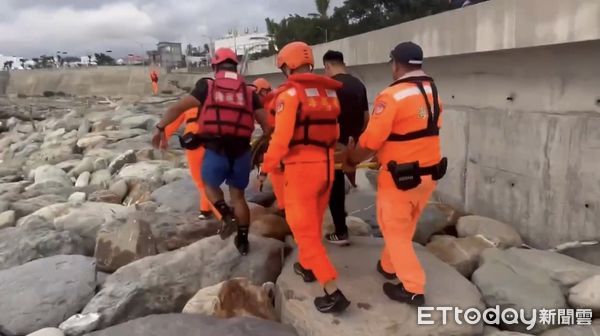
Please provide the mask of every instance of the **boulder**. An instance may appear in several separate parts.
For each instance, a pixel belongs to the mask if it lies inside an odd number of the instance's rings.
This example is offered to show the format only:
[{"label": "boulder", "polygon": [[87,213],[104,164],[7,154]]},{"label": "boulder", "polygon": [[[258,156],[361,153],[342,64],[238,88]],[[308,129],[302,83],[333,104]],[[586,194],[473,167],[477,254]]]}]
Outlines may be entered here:
[{"label": "boulder", "polygon": [[155,180],[162,180],[162,175],[165,170],[172,168],[172,164],[167,161],[162,161],[158,160],[156,161],[147,161],[139,162],[123,167],[118,174],[119,177],[126,179]]},{"label": "boulder", "polygon": [[458,238],[451,236],[434,236],[433,240],[426,246],[429,252],[453,267],[466,278],[470,278],[472,274],[475,270],[479,261],[479,256],[485,249],[495,247],[493,243],[480,236],[475,236],[463,238]]},{"label": "boulder", "polygon": [[[372,229],[370,225],[360,218],[352,216],[348,216],[346,219],[346,223],[350,236],[356,236],[367,237],[372,236]],[[323,229],[323,234],[327,234],[331,233],[335,231],[333,220],[329,211],[327,211],[324,218]]]},{"label": "boulder", "polygon": [[111,174],[117,174],[125,165],[134,163],[137,161],[136,158],[135,151],[133,150],[129,150],[125,152],[118,156],[109,164],[108,169]]},{"label": "boulder", "polygon": [[164,182],[167,184],[183,179],[191,175],[188,169],[182,168],[175,168],[169,170],[164,173],[163,178]]},{"label": "boulder", "polygon": [[43,329],[42,329],[27,335],[28,336],[65,336],[61,329],[54,328],[45,328]]},{"label": "boulder", "polygon": [[539,335],[542,336],[596,336],[600,335],[600,320],[595,320],[593,324],[591,325],[571,326],[567,326],[547,331]]},{"label": "boulder", "polygon": [[91,157],[84,157],[77,166],[74,167],[69,173],[70,176],[77,177],[81,175],[82,173],[86,172],[90,173],[90,174],[94,172],[94,162],[95,160]]},{"label": "boulder", "polygon": [[257,204],[248,202],[248,206],[250,211],[250,222],[252,223],[260,217],[264,215],[268,214],[268,212],[267,208]]},{"label": "boulder", "polygon": [[111,273],[124,266],[136,260],[149,256],[157,254],[156,242],[148,222],[136,218],[132,218],[123,225],[115,230],[104,230],[100,229],[97,235],[96,245],[94,254],[96,259],[98,270]]},{"label": "boulder", "polygon": [[61,145],[60,146],[47,148],[34,153],[28,157],[27,162],[27,166],[35,168],[43,164],[48,164],[53,165],[62,162],[74,159],[81,158],[81,155],[74,154],[73,147],[69,146]]},{"label": "boulder", "polygon": [[86,335],[91,332],[95,330],[98,324],[100,318],[100,314],[93,313],[88,315],[77,314],[72,316],[65,321],[59,325],[59,329],[64,332],[65,336],[79,336]]},{"label": "boulder", "polygon": [[459,214],[456,210],[449,206],[441,203],[428,203],[419,219],[413,241],[417,242],[425,246],[430,240],[431,236],[442,231],[447,228],[456,225]]},{"label": "boulder", "polygon": [[346,196],[345,204],[348,215],[359,218],[374,228],[378,228],[378,225],[376,215],[376,196],[374,192],[360,189],[352,189]]},{"label": "boulder", "polygon": [[92,333],[88,336],[163,336],[167,335],[188,336],[214,336],[218,335],[235,336],[296,336],[297,334],[291,327],[282,325],[271,321],[261,320],[253,318],[243,318],[221,319],[213,317],[193,314],[166,314],[164,315],[153,315],[141,318],[103,330]]},{"label": "boulder", "polygon": [[0,199],[0,213],[10,210],[10,202],[3,200]]},{"label": "boulder", "polygon": [[252,222],[250,228],[250,232],[258,236],[277,239],[283,241],[285,241],[286,236],[291,235],[291,231],[286,221],[283,217],[273,214],[265,214],[258,218]]},{"label": "boulder", "polygon": [[75,192],[69,196],[67,201],[74,204],[81,203],[85,202],[87,197],[86,193],[82,192]]},{"label": "boulder", "polygon": [[89,148],[93,148],[106,143],[107,142],[107,138],[105,136],[93,133],[85,136],[81,138],[77,141],[77,147],[85,149]]},{"label": "boulder", "polygon": [[274,193],[272,192],[260,192],[256,191],[258,192],[246,192],[246,200],[249,202],[261,205],[265,207],[269,207],[274,203],[276,199]]},{"label": "boulder", "polygon": [[90,181],[90,185],[96,185],[101,186],[104,188],[108,187],[110,183],[111,177],[110,172],[106,169],[100,169],[102,170],[95,171],[92,175]]},{"label": "boulder", "polygon": [[[472,274],[472,280],[480,290],[488,307],[507,307],[524,310],[526,318],[530,320],[533,309],[567,309],[567,303],[559,285],[549,277],[547,273],[534,265],[530,265],[509,252],[494,248],[485,250],[481,256],[481,266]],[[501,325],[505,329],[511,331],[538,334],[555,326],[543,323],[538,319],[532,330],[527,330],[526,324],[517,324]]]},{"label": "boulder", "polygon": [[595,275],[600,274],[600,267],[585,263],[564,255],[550,251],[531,249],[525,249],[511,248],[506,252],[515,259],[518,259],[530,265],[538,268],[544,271],[550,278],[558,283],[566,294],[569,288]]},{"label": "boulder", "polygon": [[85,171],[79,175],[75,183],[75,187],[82,188],[80,187],[85,187],[89,185],[91,177],[91,173],[87,171]]},{"label": "boulder", "polygon": [[25,335],[45,327],[56,327],[64,320],[66,316],[70,316],[81,310],[94,294],[95,285],[95,266],[94,259],[82,256],[54,256],[48,258],[40,259],[6,270],[0,271],[0,297],[2,301],[0,308],[0,326],[10,335]]},{"label": "boulder", "polygon": [[564,249],[559,252],[581,261],[595,265],[600,267],[600,243],[596,242],[595,244],[590,244],[582,245]]},{"label": "boulder", "polygon": [[12,210],[8,210],[10,211],[5,211],[0,213],[0,230],[6,228],[15,226],[16,222],[16,212]]},{"label": "boulder", "polygon": [[283,243],[275,240],[250,235],[250,253],[246,256],[241,256],[233,244],[233,237],[224,241],[215,236],[203,240],[178,250],[145,258],[124,266],[108,277],[102,289],[83,310],[83,314],[98,313],[102,315],[99,327],[103,328],[150,314],[176,312],[181,311],[188,300],[202,288],[216,284],[233,277],[246,277],[254,283],[263,283],[275,280],[281,270]]},{"label": "boulder", "polygon": [[596,275],[581,282],[575,286],[570,289],[568,299],[569,303],[572,307],[584,309],[591,309],[596,312],[600,314],[600,275]]},{"label": "boulder", "polygon": [[94,159],[94,171],[95,171],[108,168],[109,163],[106,158],[99,157]]},{"label": "boulder", "polygon": [[[342,249],[335,246],[327,246],[329,256],[339,273],[338,284],[352,303],[346,312],[340,315],[321,314],[315,308],[313,302],[314,297],[323,293],[318,285],[307,285],[293,272],[293,263],[296,262],[297,250],[288,258],[283,271],[277,282],[276,308],[281,314],[281,322],[295,327],[300,335],[343,335],[347,336],[360,335],[481,335],[483,331],[483,324],[472,325],[455,323],[451,320],[442,325],[442,314],[431,314],[436,323],[432,325],[417,325],[417,309],[389,300],[382,291],[382,284],[387,281],[375,271],[375,266],[380,256],[384,241],[378,238],[354,237],[352,245]],[[483,310],[484,306],[477,288],[451,267],[440,261],[419,245],[415,245],[418,256],[424,266],[428,281],[426,288],[426,306],[457,306],[463,308],[477,308]]]},{"label": "boulder", "polygon": [[72,159],[70,160],[64,161],[57,164],[55,166],[61,169],[66,172],[70,172],[71,171],[77,166],[78,166],[82,159]]},{"label": "boulder", "polygon": [[121,123],[121,128],[129,129],[133,129],[137,128],[145,130],[151,129],[159,120],[156,116],[150,115],[136,115],[128,117],[121,120],[120,125]]},{"label": "boulder", "polygon": [[82,255],[86,252],[81,238],[67,231],[61,232],[42,228],[38,229],[27,230],[11,227],[0,231],[0,270],[7,269],[24,264],[33,260],[56,255]]},{"label": "boulder", "polygon": [[90,194],[87,198],[88,201],[93,202],[101,202],[108,203],[119,204],[122,202],[123,198],[113,192],[109,190],[99,190]]},{"label": "boulder", "polygon": [[162,205],[164,205],[177,212],[184,212],[197,211],[199,207],[200,195],[198,190],[194,182],[190,176],[166,185],[153,191],[151,196],[153,200]]},{"label": "boulder", "polygon": [[484,336],[532,336],[532,334],[527,334],[516,332],[506,331],[502,331],[494,327],[486,326],[484,329]]},{"label": "boulder", "polygon": [[152,200],[152,195],[153,191],[160,187],[160,182],[155,181],[137,180],[130,180],[126,182],[128,187],[127,187],[129,191],[123,202],[127,206],[143,203]]},{"label": "boulder", "polygon": [[124,199],[128,192],[128,185],[126,181],[124,180],[118,180],[114,182],[109,186],[109,190],[120,197],[121,201]]},{"label": "boulder", "polygon": [[206,287],[198,291],[190,301],[188,301],[183,310],[183,313],[198,314],[222,318],[245,317],[252,317],[274,321],[278,320],[273,307],[273,283],[266,283],[261,286],[254,285],[248,279],[240,278],[228,280],[213,286]]},{"label": "boulder", "polygon": [[515,229],[508,225],[498,221],[489,218],[478,216],[466,216],[459,218],[457,226],[457,230],[459,237],[463,237],[474,236],[479,234],[483,236],[487,239],[497,244],[499,248],[520,247],[523,243],[521,237]]},{"label": "boulder", "polygon": [[33,171],[34,179],[35,184],[40,185],[56,185],[66,187],[70,187],[73,185],[71,180],[65,172],[59,168],[55,166],[49,165],[44,165],[37,168]]}]

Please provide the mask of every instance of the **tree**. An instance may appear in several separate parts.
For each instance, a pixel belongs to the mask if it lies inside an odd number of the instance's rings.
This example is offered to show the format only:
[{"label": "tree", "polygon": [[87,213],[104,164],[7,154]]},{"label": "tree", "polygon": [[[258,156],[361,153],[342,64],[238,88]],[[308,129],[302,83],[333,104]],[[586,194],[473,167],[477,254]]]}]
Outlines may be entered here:
[{"label": "tree", "polygon": [[330,0],[315,0],[316,7],[318,12],[323,19],[327,18],[327,14],[330,4]]},{"label": "tree", "polygon": [[110,56],[103,53],[95,53],[95,57],[96,59],[97,65],[101,66],[108,65],[115,65],[116,63],[114,59]]}]

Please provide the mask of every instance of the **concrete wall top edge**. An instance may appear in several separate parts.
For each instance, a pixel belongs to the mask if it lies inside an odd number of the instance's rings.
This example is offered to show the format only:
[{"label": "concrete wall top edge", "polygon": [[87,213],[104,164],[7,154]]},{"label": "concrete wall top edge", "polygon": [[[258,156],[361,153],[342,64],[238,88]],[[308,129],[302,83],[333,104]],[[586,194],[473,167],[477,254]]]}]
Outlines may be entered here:
[{"label": "concrete wall top edge", "polygon": [[[485,3],[461,9],[450,11],[370,32],[313,46],[316,60],[316,68],[323,68],[320,59],[328,49],[343,51],[348,66],[375,64],[386,62],[389,56],[389,51],[399,42],[412,40],[423,47],[426,58],[449,56],[521,48],[535,47],[587,41],[600,39],[600,0],[492,0]],[[274,56],[248,63],[247,76],[257,75],[277,73]]]}]

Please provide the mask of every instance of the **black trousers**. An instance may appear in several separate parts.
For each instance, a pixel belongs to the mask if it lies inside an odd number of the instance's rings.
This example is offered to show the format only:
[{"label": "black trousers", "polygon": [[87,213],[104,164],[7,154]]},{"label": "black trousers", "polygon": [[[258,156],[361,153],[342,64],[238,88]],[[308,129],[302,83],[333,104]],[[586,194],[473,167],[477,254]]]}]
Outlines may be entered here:
[{"label": "black trousers", "polygon": [[348,230],[346,223],[346,218],[347,214],[345,208],[345,198],[346,194],[345,189],[345,176],[344,172],[340,170],[336,170],[331,192],[330,197],[329,206],[332,216],[335,229],[337,235],[342,235],[347,234]]}]

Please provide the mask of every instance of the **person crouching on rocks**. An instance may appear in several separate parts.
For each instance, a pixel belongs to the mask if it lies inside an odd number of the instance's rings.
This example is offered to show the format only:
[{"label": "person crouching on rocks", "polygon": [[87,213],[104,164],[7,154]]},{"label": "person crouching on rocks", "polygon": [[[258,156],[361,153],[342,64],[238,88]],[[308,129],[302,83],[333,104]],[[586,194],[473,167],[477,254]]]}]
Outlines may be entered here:
[{"label": "person crouching on rocks", "polygon": [[[200,79],[190,95],[183,97],[169,109],[164,117],[156,126],[157,130],[152,139],[153,145],[158,148],[166,148],[165,127],[190,108],[199,108],[198,133],[189,135],[182,140],[185,149],[195,149],[202,145],[206,148],[202,165],[202,178],[207,196],[221,219],[219,234],[224,240],[238,230],[234,242],[240,254],[247,255],[249,251],[248,237],[250,220],[248,204],[245,199],[244,191],[248,185],[251,168],[250,139],[253,133],[255,119],[263,129],[267,129],[265,114],[257,94],[245,82],[243,76],[237,73],[238,57],[232,49],[222,48],[217,50],[211,62],[215,72],[214,79]],[[226,203],[220,186],[225,182],[228,183],[233,209]]]}]

